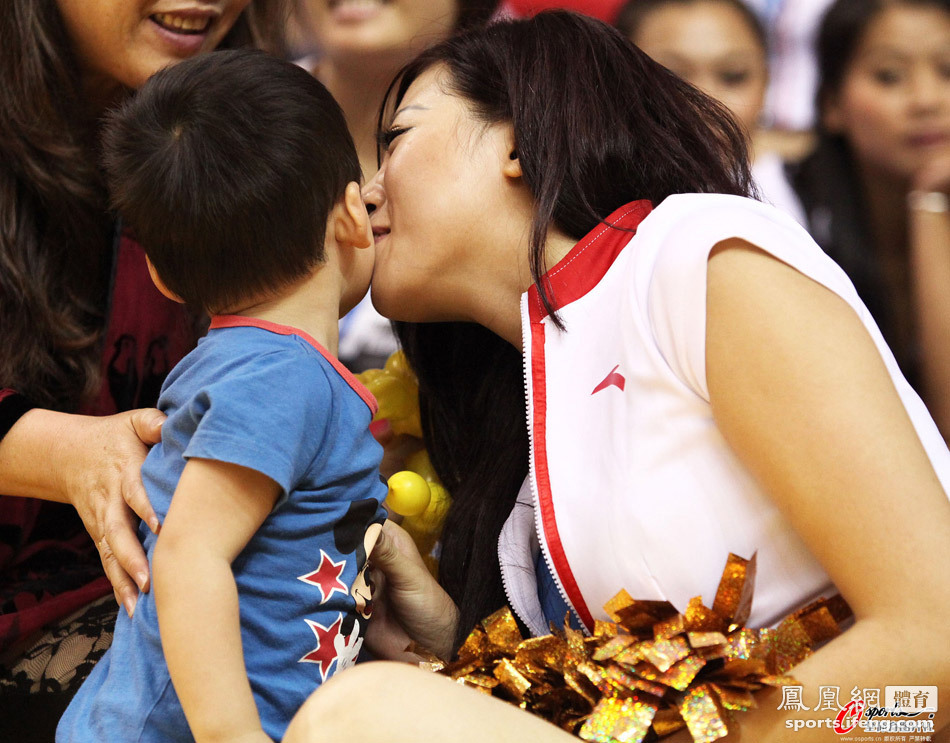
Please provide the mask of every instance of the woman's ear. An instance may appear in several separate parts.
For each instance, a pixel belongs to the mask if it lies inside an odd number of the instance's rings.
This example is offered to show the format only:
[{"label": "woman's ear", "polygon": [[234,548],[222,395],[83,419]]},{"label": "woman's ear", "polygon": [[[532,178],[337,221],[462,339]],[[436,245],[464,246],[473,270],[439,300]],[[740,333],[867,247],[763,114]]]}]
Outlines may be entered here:
[{"label": "woman's ear", "polygon": [[146,255],[146,261],[149,274],[158,291],[167,298],[173,301],[181,304],[185,303],[183,299],[169,289],[162,280],[159,275],[150,259]]},{"label": "woman's ear", "polygon": [[510,178],[522,178],[522,170],[514,135],[513,127],[508,123],[505,137],[506,151],[506,160],[503,162],[502,171],[504,175]]},{"label": "woman's ear", "polygon": [[351,246],[357,248],[367,248],[373,244],[373,236],[368,213],[361,196],[359,183],[351,182],[346,185],[343,197],[331,211],[330,218],[332,222],[333,234],[338,244]]}]

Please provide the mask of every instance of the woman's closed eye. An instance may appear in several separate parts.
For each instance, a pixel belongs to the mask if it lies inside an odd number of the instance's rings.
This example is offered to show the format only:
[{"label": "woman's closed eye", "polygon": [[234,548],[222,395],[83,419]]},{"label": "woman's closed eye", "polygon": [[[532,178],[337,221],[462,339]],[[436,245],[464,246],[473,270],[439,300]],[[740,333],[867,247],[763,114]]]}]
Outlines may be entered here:
[{"label": "woman's closed eye", "polygon": [[381,149],[385,151],[389,149],[396,138],[405,133],[409,130],[409,127],[392,127],[377,134],[377,141]]}]

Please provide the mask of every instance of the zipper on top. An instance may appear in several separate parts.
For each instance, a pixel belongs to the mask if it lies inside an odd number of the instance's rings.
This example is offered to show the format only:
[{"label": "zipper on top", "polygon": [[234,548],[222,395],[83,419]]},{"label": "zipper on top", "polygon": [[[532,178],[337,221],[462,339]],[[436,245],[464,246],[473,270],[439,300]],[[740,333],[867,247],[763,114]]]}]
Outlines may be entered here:
[{"label": "zipper on top", "polygon": [[[591,633],[582,620],[566,592],[548,551],[541,521],[540,504],[534,472],[535,462],[535,442],[532,416],[533,406],[529,391],[531,389],[528,364],[528,354],[524,350],[529,348],[531,337],[530,317],[527,306],[528,296],[526,292],[522,297],[521,306],[523,354],[522,361],[526,407],[526,423],[529,434],[529,466],[528,479],[534,514],[534,525],[542,556],[560,595],[568,607],[575,622],[588,637]],[[530,626],[512,599],[511,590],[503,570],[502,573],[502,582],[506,597],[509,605],[525,626]],[[535,573],[535,591],[537,591],[537,577]]]}]

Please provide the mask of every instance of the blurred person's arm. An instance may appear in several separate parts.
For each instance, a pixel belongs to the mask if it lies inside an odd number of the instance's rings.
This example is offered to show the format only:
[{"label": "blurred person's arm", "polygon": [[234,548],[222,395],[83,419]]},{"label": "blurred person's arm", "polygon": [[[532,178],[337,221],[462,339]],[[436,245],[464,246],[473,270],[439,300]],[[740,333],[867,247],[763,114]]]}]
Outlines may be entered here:
[{"label": "blurred person's arm", "polygon": [[921,394],[945,440],[950,441],[950,159],[945,158],[932,162],[918,176],[908,200],[909,216],[909,259],[913,288],[912,293],[920,352],[922,379]]}]

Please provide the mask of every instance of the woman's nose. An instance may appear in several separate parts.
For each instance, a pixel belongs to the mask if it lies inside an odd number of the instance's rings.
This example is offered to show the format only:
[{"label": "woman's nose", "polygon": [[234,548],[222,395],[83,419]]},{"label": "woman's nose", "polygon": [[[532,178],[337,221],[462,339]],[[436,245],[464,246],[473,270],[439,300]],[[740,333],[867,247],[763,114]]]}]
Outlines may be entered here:
[{"label": "woman's nose", "polygon": [[944,108],[950,101],[950,87],[940,74],[930,69],[919,70],[913,79],[912,98],[912,105],[916,112],[930,112]]},{"label": "woman's nose", "polygon": [[371,214],[382,205],[385,199],[385,193],[382,186],[383,170],[381,169],[361,188],[361,193],[363,200],[366,205],[367,211]]}]

